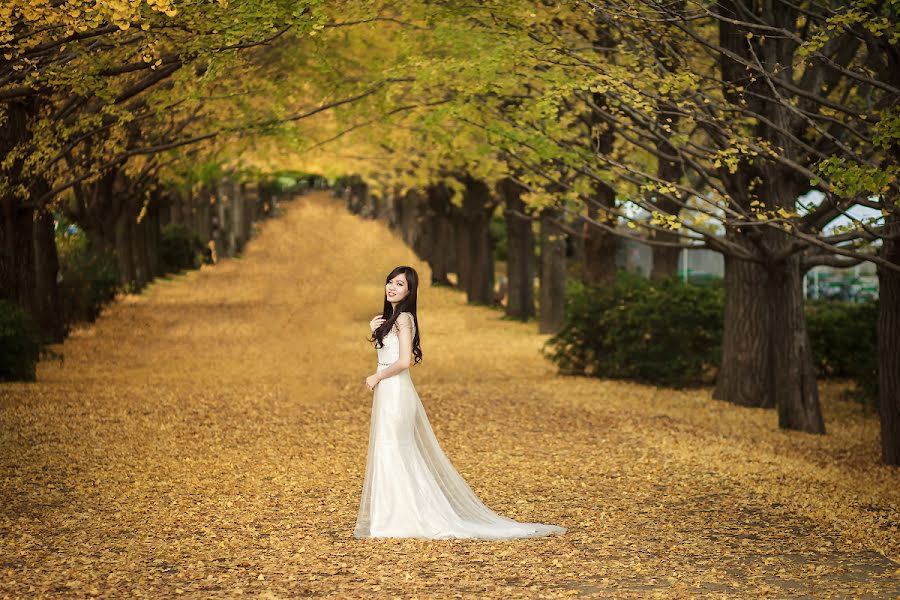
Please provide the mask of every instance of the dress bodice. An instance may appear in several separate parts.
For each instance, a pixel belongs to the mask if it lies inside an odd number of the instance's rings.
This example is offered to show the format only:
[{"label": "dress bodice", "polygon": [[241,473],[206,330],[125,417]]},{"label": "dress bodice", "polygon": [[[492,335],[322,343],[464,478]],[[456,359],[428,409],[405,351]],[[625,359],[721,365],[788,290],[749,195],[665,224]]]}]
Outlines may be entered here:
[{"label": "dress bodice", "polygon": [[[388,366],[399,359],[400,351],[400,344],[397,325],[395,324],[391,331],[383,337],[383,348],[376,348],[379,367],[384,367]],[[412,335],[415,336],[415,322],[413,319],[412,331]]]}]

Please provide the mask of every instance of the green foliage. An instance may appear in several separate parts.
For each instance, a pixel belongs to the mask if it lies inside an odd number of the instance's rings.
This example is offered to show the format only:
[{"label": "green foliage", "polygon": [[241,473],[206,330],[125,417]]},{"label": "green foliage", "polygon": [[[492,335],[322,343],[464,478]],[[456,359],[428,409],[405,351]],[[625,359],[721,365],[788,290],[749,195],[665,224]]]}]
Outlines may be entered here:
[{"label": "green foliage", "polygon": [[188,269],[195,269],[201,264],[204,250],[204,244],[200,237],[187,226],[182,224],[170,223],[162,228],[160,240],[160,265],[164,273],[173,273]]},{"label": "green foliage", "polygon": [[590,375],[600,377],[632,379],[641,382],[671,387],[682,387],[709,382],[720,357],[722,330],[723,292],[713,287],[686,285],[674,278],[660,281],[650,281],[638,275],[620,272],[613,286],[589,287],[577,282],[570,283],[566,306],[566,323],[562,330],[547,342],[543,352],[559,366],[561,373]]},{"label": "green foliage", "polygon": [[70,233],[61,227],[56,239],[61,274],[60,291],[64,323],[69,324],[80,321],[94,321],[100,313],[102,306],[113,298],[118,288],[119,277],[117,263],[113,250],[104,251],[92,248],[88,237],[81,231]]},{"label": "green foliage", "polygon": [[36,381],[36,366],[45,343],[37,325],[28,313],[15,304],[5,300],[0,300],[0,381]]},{"label": "green foliage", "polygon": [[855,303],[827,300],[807,301],[806,308],[807,327],[817,369],[820,376],[850,378],[856,382],[855,398],[869,405],[876,405],[878,397],[877,332],[878,302]]},{"label": "green foliage", "polygon": [[817,171],[831,182],[833,192],[844,198],[851,198],[862,195],[876,195],[886,189],[888,185],[897,179],[898,169],[894,164],[879,168],[853,163],[838,157],[831,157],[820,162],[817,166]]},{"label": "green foliage", "polygon": [[[570,282],[566,302],[566,322],[562,330],[548,341],[543,353],[557,364],[561,373],[625,379],[671,387],[711,383],[720,359],[723,321],[724,292],[720,281],[709,280],[700,284],[684,284],[676,279],[650,281],[639,275],[620,272],[613,286],[589,287],[576,281]],[[871,405],[877,403],[877,302],[857,303],[819,300],[806,302],[805,311],[814,360],[819,376],[853,379],[856,384],[855,399]]]}]

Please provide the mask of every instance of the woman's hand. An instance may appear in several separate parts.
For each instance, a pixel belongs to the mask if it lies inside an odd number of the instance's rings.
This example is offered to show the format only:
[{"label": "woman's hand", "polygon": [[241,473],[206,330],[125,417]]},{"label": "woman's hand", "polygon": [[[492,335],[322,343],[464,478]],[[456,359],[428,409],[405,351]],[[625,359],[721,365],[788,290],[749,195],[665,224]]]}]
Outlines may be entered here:
[{"label": "woman's hand", "polygon": [[369,391],[373,391],[376,385],[379,383],[380,379],[377,374],[373,374],[366,378],[366,384],[369,390]]},{"label": "woman's hand", "polygon": [[370,321],[370,328],[373,333],[386,319],[382,315],[378,315]]}]

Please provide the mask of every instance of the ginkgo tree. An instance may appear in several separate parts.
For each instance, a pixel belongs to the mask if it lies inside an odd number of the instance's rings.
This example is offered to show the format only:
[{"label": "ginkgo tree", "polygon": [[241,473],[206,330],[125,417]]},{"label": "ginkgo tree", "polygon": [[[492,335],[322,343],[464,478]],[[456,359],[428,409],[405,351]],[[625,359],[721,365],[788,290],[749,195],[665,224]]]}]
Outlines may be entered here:
[{"label": "ginkgo tree", "polygon": [[[422,25],[431,36],[447,46],[409,45],[403,58],[414,80],[402,101],[424,100],[425,83],[447,94],[442,106],[392,119],[362,121],[380,145],[395,145],[398,129],[427,147],[380,155],[380,169],[408,173],[412,155],[447,159],[434,145],[442,145],[455,157],[464,139],[469,154],[484,157],[474,149],[487,146],[499,173],[516,172],[532,206],[539,207],[561,201],[611,234],[633,236],[667,249],[709,247],[726,255],[726,339],[716,396],[742,404],[778,407],[782,427],[824,432],[802,309],[802,272],[814,264],[848,264],[865,259],[877,264],[883,282],[882,323],[896,323],[891,283],[896,272],[894,220],[896,216],[896,102],[894,4],[859,3],[850,7],[753,6],[736,3],[655,4],[582,3],[577,10],[532,20],[514,3],[456,16],[467,25],[467,37],[447,35],[449,20]],[[862,221],[847,211],[854,204],[878,209],[882,216]],[[848,218],[853,225],[836,234],[825,226],[839,215]],[[897,393],[888,381],[882,388],[882,405],[896,406]],[[894,377],[889,352],[881,352],[882,377]],[[816,205],[804,205],[800,198],[817,189],[825,200]],[[452,62],[453,49],[477,47],[467,60]],[[882,347],[893,348],[892,327],[880,327]],[[408,42],[419,34],[415,28],[399,28],[396,39]],[[622,209],[622,201],[643,208],[648,219]],[[888,413],[884,438],[896,440],[892,418]],[[597,202],[611,188],[621,201]],[[609,218],[591,219],[590,207]],[[435,68],[441,61],[455,70]]]}]

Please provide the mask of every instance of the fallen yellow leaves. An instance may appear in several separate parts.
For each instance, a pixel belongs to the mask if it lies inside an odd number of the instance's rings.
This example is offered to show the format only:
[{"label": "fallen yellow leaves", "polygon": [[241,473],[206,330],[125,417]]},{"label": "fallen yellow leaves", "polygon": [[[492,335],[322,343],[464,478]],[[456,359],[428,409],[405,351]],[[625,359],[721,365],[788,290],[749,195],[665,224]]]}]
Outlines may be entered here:
[{"label": "fallen yellow leaves", "polygon": [[94,326],[78,331],[64,344],[65,362],[41,364],[38,383],[0,385],[0,597],[111,597],[283,598],[662,597],[892,597],[900,594],[899,473],[878,464],[877,420],[838,400],[838,388],[827,383],[821,390],[830,433],[825,437],[777,430],[775,413],[711,401],[707,391],[671,391],[621,382],[559,377],[537,351],[543,339],[532,326],[504,321],[493,309],[466,306],[462,295],[438,287],[419,290],[424,362],[411,373],[443,448],[487,505],[505,516],[569,526],[564,537],[507,541],[356,540],[352,536],[363,473],[371,399],[363,379],[374,370],[375,355],[365,340],[368,319],[380,309],[383,276],[395,265],[413,264],[427,282],[428,270],[383,225],[349,216],[325,194],[296,199],[283,218],[266,222],[243,258],[156,283],[144,294],[115,303]]}]

